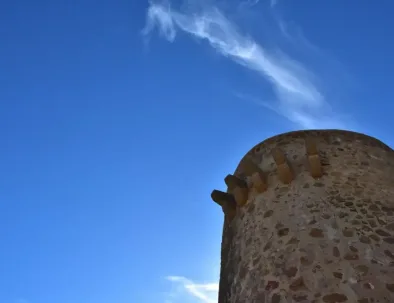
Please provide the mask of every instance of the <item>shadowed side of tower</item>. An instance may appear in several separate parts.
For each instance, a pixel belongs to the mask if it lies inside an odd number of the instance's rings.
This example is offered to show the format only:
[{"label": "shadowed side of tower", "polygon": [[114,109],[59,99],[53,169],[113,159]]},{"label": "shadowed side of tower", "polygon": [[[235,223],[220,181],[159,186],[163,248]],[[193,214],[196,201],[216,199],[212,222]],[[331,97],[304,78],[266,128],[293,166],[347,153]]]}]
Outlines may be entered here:
[{"label": "shadowed side of tower", "polygon": [[362,134],[338,130],[311,130],[283,134],[269,139],[254,147],[241,161],[234,174],[224,178],[228,188],[226,193],[218,191],[212,192],[212,199],[221,206],[225,215],[222,243],[219,303],[247,303],[322,302],[326,303],[343,302],[394,302],[394,151],[378,140]]}]

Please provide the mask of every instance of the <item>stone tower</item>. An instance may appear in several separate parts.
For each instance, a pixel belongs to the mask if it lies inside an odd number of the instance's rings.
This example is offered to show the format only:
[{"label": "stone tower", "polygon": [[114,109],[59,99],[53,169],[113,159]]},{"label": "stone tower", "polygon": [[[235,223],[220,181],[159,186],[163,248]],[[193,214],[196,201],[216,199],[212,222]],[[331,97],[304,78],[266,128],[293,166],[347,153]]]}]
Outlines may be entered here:
[{"label": "stone tower", "polygon": [[259,144],[249,151],[241,161],[234,174],[226,177],[227,192],[212,191],[212,199],[222,207],[225,216],[222,243],[219,303],[255,303],[316,302],[328,303],[341,302],[361,303],[394,302],[394,151],[378,140],[362,134],[338,130],[311,130],[286,133],[273,137]]}]

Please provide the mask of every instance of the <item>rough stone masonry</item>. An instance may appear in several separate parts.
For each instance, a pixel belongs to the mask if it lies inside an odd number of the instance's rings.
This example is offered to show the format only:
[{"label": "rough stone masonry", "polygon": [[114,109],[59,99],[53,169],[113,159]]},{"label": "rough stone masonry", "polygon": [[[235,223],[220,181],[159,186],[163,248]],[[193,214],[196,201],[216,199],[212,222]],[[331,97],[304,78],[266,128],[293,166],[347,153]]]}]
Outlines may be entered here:
[{"label": "rough stone masonry", "polygon": [[219,303],[253,303],[320,302],[324,303],[349,302],[367,303],[372,302],[394,302],[394,150],[376,139],[359,133],[337,130],[312,130],[287,133],[273,137],[259,144],[246,154],[233,175],[228,175],[224,180],[228,187],[228,192],[212,191],[212,199],[222,207],[225,216],[222,241]]}]

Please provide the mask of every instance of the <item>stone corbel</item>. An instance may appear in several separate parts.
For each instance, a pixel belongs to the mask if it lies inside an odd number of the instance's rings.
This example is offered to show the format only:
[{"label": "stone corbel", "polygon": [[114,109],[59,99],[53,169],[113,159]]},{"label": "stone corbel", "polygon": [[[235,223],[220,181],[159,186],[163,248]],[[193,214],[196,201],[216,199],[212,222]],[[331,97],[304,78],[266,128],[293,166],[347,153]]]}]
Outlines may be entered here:
[{"label": "stone corbel", "polygon": [[250,159],[244,159],[243,162],[243,172],[250,177],[249,178],[249,179],[251,183],[251,187],[253,188],[259,193],[263,192],[267,190],[267,186],[266,177],[264,173],[261,168]]},{"label": "stone corbel", "polygon": [[286,184],[289,184],[294,178],[293,173],[288,163],[286,156],[283,152],[283,151],[278,148],[274,148],[271,153],[277,166],[278,176],[281,181]]},{"label": "stone corbel", "polygon": [[235,199],[233,195],[228,193],[223,192],[218,190],[213,190],[211,194],[211,196],[212,200],[221,206],[224,213],[227,218],[231,220],[235,217],[236,213],[236,208],[237,204]]},{"label": "stone corbel", "polygon": [[245,205],[248,199],[248,187],[246,181],[243,180],[233,175],[227,175],[224,180],[226,184],[228,187],[228,191],[233,194],[233,195],[238,206],[242,206]]},{"label": "stone corbel", "polygon": [[305,140],[306,151],[308,160],[309,167],[311,175],[314,178],[318,178],[322,176],[323,172],[321,162],[319,155],[317,146],[316,141],[310,138],[309,138]]}]

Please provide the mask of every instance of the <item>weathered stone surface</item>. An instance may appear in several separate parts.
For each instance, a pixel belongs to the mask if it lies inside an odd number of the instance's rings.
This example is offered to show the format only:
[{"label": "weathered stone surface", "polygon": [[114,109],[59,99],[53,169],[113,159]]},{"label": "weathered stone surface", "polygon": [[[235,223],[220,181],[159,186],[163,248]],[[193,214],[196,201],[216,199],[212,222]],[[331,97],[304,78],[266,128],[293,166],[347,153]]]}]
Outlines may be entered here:
[{"label": "weathered stone surface", "polygon": [[[241,162],[234,175],[247,177],[248,185],[253,184],[255,170],[242,161],[253,161],[260,171],[264,171],[266,189],[258,194],[243,207],[238,207],[233,220],[224,222],[222,243],[219,303],[324,302],[394,302],[394,151],[376,139],[357,133],[335,130],[293,132],[280,135],[267,140],[252,149]],[[307,137],[314,139],[319,149],[314,151],[312,146],[309,151],[310,155],[318,154],[324,169],[318,181],[312,177],[305,154]],[[286,186],[280,178],[278,167],[287,161],[291,166],[294,179]],[[285,161],[279,156],[270,153],[279,148],[286,157]]]}]

